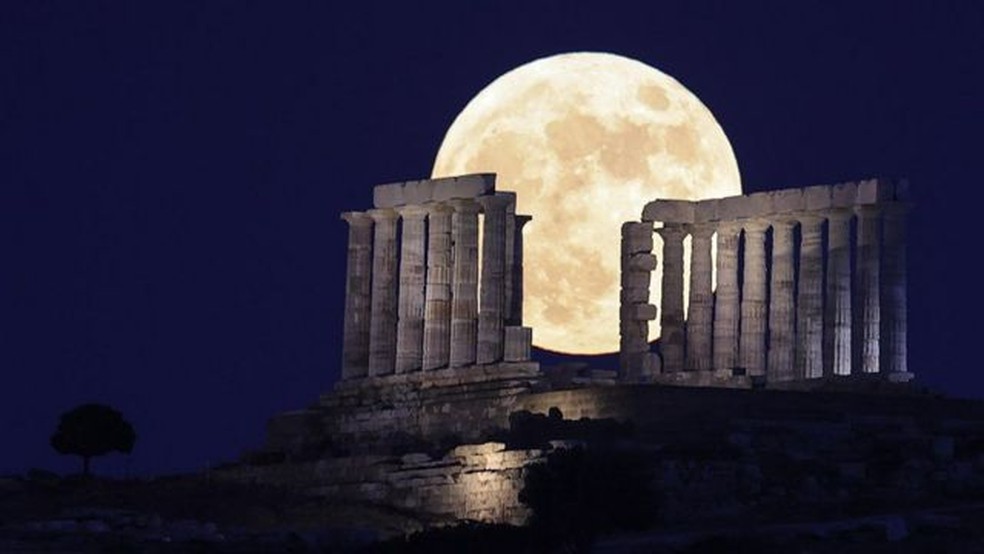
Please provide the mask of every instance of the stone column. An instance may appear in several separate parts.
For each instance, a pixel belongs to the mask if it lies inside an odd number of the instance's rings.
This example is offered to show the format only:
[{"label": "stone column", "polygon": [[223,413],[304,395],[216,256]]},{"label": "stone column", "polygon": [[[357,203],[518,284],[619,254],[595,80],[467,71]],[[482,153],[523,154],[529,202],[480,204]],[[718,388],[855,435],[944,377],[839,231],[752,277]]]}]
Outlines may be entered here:
[{"label": "stone column", "polygon": [[654,354],[650,354],[648,339],[649,321],[656,317],[656,308],[649,304],[651,275],[657,264],[656,256],[652,254],[653,246],[653,224],[648,222],[625,222],[621,228],[620,284],[620,380],[627,382],[639,382],[652,372],[652,362]]},{"label": "stone column", "polygon": [[342,214],[342,219],[349,223],[349,230],[345,293],[345,306],[343,336],[342,379],[365,377],[368,373],[369,357],[372,249],[373,235],[373,220],[368,214],[360,212],[348,212]]},{"label": "stone column", "polygon": [[516,196],[514,192],[500,192],[499,195],[511,195],[511,200],[506,207],[504,232],[505,236],[505,266],[503,288],[503,310],[502,314],[504,325],[512,325],[513,318],[512,311],[513,306],[514,282],[513,275],[515,268]]},{"label": "stone column", "polygon": [[478,214],[481,206],[471,200],[453,200],[449,203],[454,207],[452,222],[453,260],[454,266],[452,288],[450,348],[449,366],[456,367],[474,364],[476,359],[478,301],[477,296],[478,274]]},{"label": "stone column", "polygon": [[663,360],[663,371],[668,372],[677,372],[683,370],[685,333],[684,328],[683,293],[683,240],[687,231],[681,224],[665,223],[663,227],[655,230],[663,238],[663,263],[660,318],[661,329],[660,350]]},{"label": "stone column", "polygon": [[881,303],[882,371],[889,380],[903,382],[910,380],[914,375],[907,369],[907,307],[906,238],[905,205],[895,204],[883,207],[884,258],[883,275],[883,285],[881,291]]},{"label": "stone column", "polygon": [[769,320],[768,379],[771,382],[788,381],[794,378],[793,360],[794,356],[794,274],[793,221],[779,219],[773,222],[772,270],[770,287]]},{"label": "stone column", "polygon": [[372,288],[369,358],[368,372],[370,376],[386,375],[394,372],[396,356],[397,294],[398,290],[397,271],[397,231],[398,215],[396,211],[391,209],[373,209],[368,212],[374,221],[374,237],[372,271]]},{"label": "stone column", "polygon": [[822,231],[824,218],[812,215],[804,215],[799,218],[801,226],[801,236],[796,333],[796,378],[812,379],[823,377],[823,264]]},{"label": "stone column", "polygon": [[395,373],[404,373],[421,369],[424,319],[424,294],[426,239],[426,208],[416,205],[397,208],[402,220],[402,234],[399,269],[399,289],[396,360]]},{"label": "stone column", "polygon": [[736,355],[738,348],[737,339],[739,308],[739,295],[737,275],[738,265],[737,255],[741,228],[739,224],[732,222],[720,224],[717,230],[717,288],[715,298],[715,309],[713,329],[713,350],[714,368],[720,370],[732,370],[736,365]]},{"label": "stone column", "polygon": [[741,331],[739,348],[741,364],[747,371],[749,375],[764,375],[766,371],[766,362],[765,343],[767,312],[767,274],[765,254],[765,234],[769,227],[768,221],[752,220],[744,225],[745,234],[742,295],[741,302]]},{"label": "stone column", "polygon": [[824,327],[824,355],[825,359],[824,374],[849,375],[851,371],[852,352],[851,347],[852,322],[851,309],[851,236],[850,229],[852,213],[846,210],[834,210],[828,213],[828,257]]},{"label": "stone column", "polygon": [[422,369],[427,370],[444,367],[449,364],[451,318],[451,286],[453,270],[451,242],[452,208],[444,204],[431,205],[428,215],[428,236],[424,320]]},{"label": "stone column", "polygon": [[857,296],[856,331],[858,358],[858,367],[862,373],[879,373],[880,325],[880,244],[881,240],[879,210],[874,206],[861,206],[854,209],[857,216],[857,255],[856,259],[857,275]]},{"label": "stone column", "polygon": [[502,360],[504,335],[504,293],[506,264],[505,260],[506,216],[506,208],[512,200],[509,196],[497,195],[484,196],[477,199],[482,206],[484,215],[480,299],[478,321],[478,343],[476,364],[491,364]]},{"label": "stone column", "polygon": [[518,215],[514,217],[513,252],[511,259],[512,263],[512,269],[510,273],[512,285],[509,302],[511,306],[509,310],[510,316],[507,320],[507,325],[516,326],[522,326],[523,320],[524,269],[523,264],[524,249],[523,236],[523,227],[533,218],[528,215]]},{"label": "stone column", "polygon": [[691,370],[708,370],[712,368],[712,329],[713,307],[712,274],[712,253],[711,244],[714,228],[707,224],[691,226],[692,250],[690,272],[689,309],[686,324],[686,369]]}]

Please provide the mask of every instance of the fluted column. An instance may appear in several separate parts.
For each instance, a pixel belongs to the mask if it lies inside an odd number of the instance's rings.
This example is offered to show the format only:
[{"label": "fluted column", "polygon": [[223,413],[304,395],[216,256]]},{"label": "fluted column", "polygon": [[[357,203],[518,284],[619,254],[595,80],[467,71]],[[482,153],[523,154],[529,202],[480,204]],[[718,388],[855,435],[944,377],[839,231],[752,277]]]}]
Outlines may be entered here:
[{"label": "fluted column", "polygon": [[888,379],[895,381],[907,381],[913,377],[907,366],[907,295],[905,206],[898,204],[886,206],[883,210],[884,259],[883,274],[883,285],[881,290],[882,340],[882,371]]},{"label": "fluted column", "polygon": [[668,372],[677,372],[683,370],[685,333],[684,327],[683,292],[683,240],[686,235],[686,230],[681,224],[665,223],[663,227],[655,230],[663,238],[663,263],[660,318],[661,331],[660,350],[663,360],[663,371]]},{"label": "fluted column", "polygon": [[422,365],[422,349],[424,318],[424,295],[426,232],[426,208],[419,206],[405,206],[397,209],[402,219],[402,234],[399,269],[399,287],[396,364],[395,369],[396,373],[401,373],[420,370]]},{"label": "fluted column", "polygon": [[451,307],[450,366],[455,367],[474,364],[476,359],[478,298],[477,297],[478,275],[478,214],[481,206],[471,200],[454,200],[450,202],[454,209],[452,220],[453,265],[454,263]]},{"label": "fluted column", "polygon": [[737,275],[738,268],[737,257],[741,226],[735,223],[722,223],[717,230],[717,290],[715,296],[715,309],[713,331],[713,356],[715,369],[733,369],[736,365],[737,339],[739,308],[739,295]]},{"label": "fluted column", "polygon": [[430,206],[428,214],[427,263],[425,296],[422,369],[427,370],[444,367],[449,364],[451,318],[451,286],[453,269],[451,244],[452,208],[444,203]]},{"label": "fluted column", "polygon": [[741,364],[747,370],[749,375],[764,375],[766,370],[765,339],[767,312],[767,281],[765,251],[765,234],[769,227],[769,223],[764,221],[750,221],[744,225],[745,236],[742,292],[741,305],[741,330],[739,347]]},{"label": "fluted column", "polygon": [[823,262],[822,235],[823,217],[804,215],[799,218],[801,226],[801,237],[797,309],[796,356],[796,377],[809,379],[823,377]]},{"label": "fluted column", "polygon": [[711,244],[714,228],[707,224],[691,226],[692,248],[690,274],[689,307],[686,324],[686,360],[685,367],[689,370],[707,370],[712,368],[712,353],[711,349],[713,306],[712,277],[712,253]]},{"label": "fluted column", "polygon": [[880,362],[880,245],[881,239],[879,209],[874,206],[864,206],[854,209],[857,216],[857,255],[856,259],[857,273],[857,305],[855,338],[857,337],[858,367],[862,373],[878,373]]},{"label": "fluted column", "polygon": [[371,273],[372,262],[373,220],[368,214],[359,212],[342,213],[342,219],[349,223],[349,230],[345,293],[345,306],[343,334],[342,379],[365,377],[368,373],[370,333]]},{"label": "fluted column", "polygon": [[391,209],[376,209],[368,211],[374,222],[374,232],[372,264],[372,288],[369,358],[368,372],[370,376],[386,375],[394,371],[396,355],[397,293],[398,289],[397,274],[397,231],[398,215],[396,211]]},{"label": "fluted column", "polygon": [[488,364],[502,361],[504,335],[503,331],[505,268],[506,209],[512,198],[502,195],[478,197],[484,213],[480,298],[478,321],[478,345],[476,359],[477,364]]},{"label": "fluted column", "polygon": [[793,221],[779,219],[773,222],[772,270],[770,288],[769,315],[769,347],[767,356],[769,381],[773,382],[790,380],[794,378],[793,360],[794,356],[794,276]]},{"label": "fluted column", "polygon": [[828,253],[826,306],[824,324],[825,374],[847,375],[851,373],[852,352],[851,347],[852,324],[851,307],[851,258],[850,228],[852,213],[845,210],[833,210],[828,215]]},{"label": "fluted column", "polygon": [[528,215],[515,215],[514,220],[513,245],[512,259],[512,269],[510,273],[510,280],[512,284],[509,300],[510,307],[506,325],[517,326],[523,326],[524,272],[524,252],[523,227],[533,218]]}]

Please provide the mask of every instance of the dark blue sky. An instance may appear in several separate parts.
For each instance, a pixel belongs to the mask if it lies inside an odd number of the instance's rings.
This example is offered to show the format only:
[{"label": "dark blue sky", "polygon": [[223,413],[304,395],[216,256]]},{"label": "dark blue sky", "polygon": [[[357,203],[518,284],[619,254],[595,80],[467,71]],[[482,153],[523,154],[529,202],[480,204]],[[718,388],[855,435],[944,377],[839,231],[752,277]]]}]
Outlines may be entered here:
[{"label": "dark blue sky", "polygon": [[[829,183],[877,175],[909,177],[917,204],[910,229],[910,366],[924,383],[961,396],[984,397],[984,376],[979,359],[981,177],[984,112],[984,10],[980,2],[482,2],[437,3],[244,2],[60,2],[7,0],[0,5],[0,428],[0,474],[32,467],[74,469],[75,461],[59,459],[46,443],[59,413],[82,401],[105,401],[125,411],[140,435],[130,466],[139,473],[192,469],[225,460],[261,442],[266,418],[312,402],[338,375],[345,234],[339,211],[369,207],[373,184],[427,176],[446,127],[472,96],[499,74],[535,58],[575,50],[609,51],[641,60],[676,77],[711,108],[733,143],[746,191]],[[118,459],[96,463],[96,469],[123,468]]]}]

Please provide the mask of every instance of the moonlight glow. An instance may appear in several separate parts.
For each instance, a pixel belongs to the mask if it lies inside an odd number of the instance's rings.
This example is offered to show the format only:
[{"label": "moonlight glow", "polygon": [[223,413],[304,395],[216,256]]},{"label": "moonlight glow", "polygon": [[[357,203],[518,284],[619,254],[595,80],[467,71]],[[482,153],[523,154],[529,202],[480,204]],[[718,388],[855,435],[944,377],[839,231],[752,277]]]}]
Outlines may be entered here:
[{"label": "moonlight glow", "polygon": [[[536,60],[502,75],[479,93],[455,119],[440,148],[433,171],[433,177],[479,172],[498,173],[497,189],[518,192],[518,212],[534,216],[524,231],[525,298],[524,323],[534,328],[535,345],[552,350],[580,354],[607,353],[618,349],[620,224],[639,219],[643,205],[656,198],[694,200],[741,194],[740,177],[730,142],[708,109],[676,80],[638,61],[603,53],[569,53]],[[659,272],[655,272],[651,303],[659,304]],[[651,328],[651,338],[658,336],[658,320]]]}]

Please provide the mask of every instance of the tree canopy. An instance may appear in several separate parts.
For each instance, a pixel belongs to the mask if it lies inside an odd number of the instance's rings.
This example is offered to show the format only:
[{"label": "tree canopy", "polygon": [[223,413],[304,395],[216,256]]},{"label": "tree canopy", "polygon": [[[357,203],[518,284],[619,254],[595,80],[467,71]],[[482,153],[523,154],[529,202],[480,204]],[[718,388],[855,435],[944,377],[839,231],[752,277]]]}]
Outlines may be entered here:
[{"label": "tree canopy", "polygon": [[130,423],[126,421],[120,412],[106,405],[92,403],[81,405],[61,415],[57,429],[50,439],[51,446],[61,454],[78,456],[82,458],[84,475],[90,475],[90,461],[92,457],[104,455],[114,451],[122,453],[131,453],[136,440],[136,434]]}]

